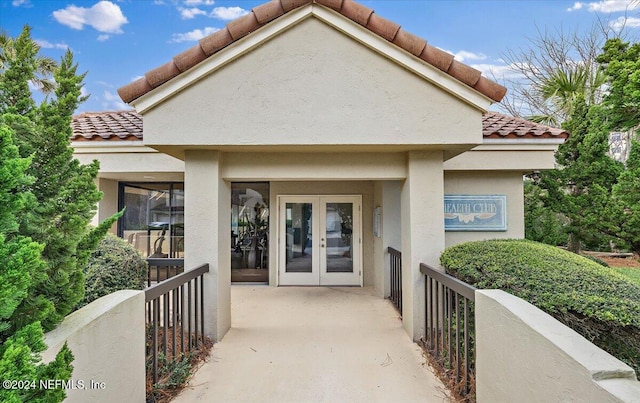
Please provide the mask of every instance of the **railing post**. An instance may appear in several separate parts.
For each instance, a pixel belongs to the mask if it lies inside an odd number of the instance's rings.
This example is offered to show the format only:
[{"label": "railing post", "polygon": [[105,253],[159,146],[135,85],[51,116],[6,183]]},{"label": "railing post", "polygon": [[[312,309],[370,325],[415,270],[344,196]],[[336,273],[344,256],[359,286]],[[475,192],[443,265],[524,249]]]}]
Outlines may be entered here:
[{"label": "railing post", "polygon": [[403,311],[402,308],[402,261],[401,252],[388,246],[388,250],[390,262],[390,280],[391,292],[390,299],[398,310],[401,316]]},{"label": "railing post", "polygon": [[[475,288],[457,279],[421,263],[420,270],[425,276],[425,298],[426,302],[425,319],[426,328],[424,346],[433,357],[436,365],[440,365],[445,375],[452,377],[452,385],[460,395],[465,396],[472,392],[472,382],[471,378],[475,367],[475,361],[472,355],[474,350],[472,343],[472,320],[471,305],[475,300]],[[457,386],[462,380],[462,385]]]},{"label": "railing post", "polygon": [[[167,279],[145,289],[146,311],[146,316],[150,326],[152,335],[151,350],[146,352],[150,355],[151,363],[152,378],[154,384],[158,382],[158,352],[162,351],[167,362],[179,359],[182,354],[177,354],[177,332],[180,331],[180,352],[184,353],[185,333],[184,329],[185,313],[184,305],[187,304],[187,347],[190,352],[192,347],[199,348],[199,337],[204,338],[204,317],[203,296],[204,292],[203,275],[209,271],[209,265],[205,264],[193,270],[182,273]],[[195,333],[195,347],[191,342],[192,321],[194,321]],[[170,355],[168,333],[169,329],[173,330],[171,339],[172,347]],[[158,326],[162,326],[162,336],[160,341]],[[195,318],[191,316],[192,305],[194,305]],[[188,289],[185,295],[185,285]],[[194,291],[192,294],[192,286],[194,286]]]}]

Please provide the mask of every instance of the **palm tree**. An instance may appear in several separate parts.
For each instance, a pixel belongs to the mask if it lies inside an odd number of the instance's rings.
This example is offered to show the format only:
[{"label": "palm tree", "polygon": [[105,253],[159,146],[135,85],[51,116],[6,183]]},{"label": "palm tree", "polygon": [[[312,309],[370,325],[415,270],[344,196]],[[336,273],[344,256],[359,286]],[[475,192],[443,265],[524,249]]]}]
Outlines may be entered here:
[{"label": "palm tree", "polygon": [[[32,47],[32,52],[36,55],[35,60],[35,68],[34,75],[30,80],[32,85],[40,91],[47,95],[53,92],[56,86],[55,81],[50,78],[57,67],[57,62],[51,58],[40,54],[40,45],[30,37],[30,32],[31,28],[27,25],[22,29],[28,31],[28,42],[27,46]],[[0,33],[0,77],[3,76],[9,65],[16,62],[18,58],[18,50],[16,47],[16,42],[14,38],[10,37],[6,31],[2,30]]]},{"label": "palm tree", "polygon": [[535,122],[554,126],[558,126],[570,116],[578,98],[583,98],[588,105],[598,104],[601,100],[601,91],[602,87],[606,82],[606,77],[603,70],[599,67],[595,66],[586,66],[582,64],[562,68],[558,68],[542,81],[537,89],[538,94],[545,102],[549,104],[549,109],[554,112],[544,115],[534,115],[526,118]]}]

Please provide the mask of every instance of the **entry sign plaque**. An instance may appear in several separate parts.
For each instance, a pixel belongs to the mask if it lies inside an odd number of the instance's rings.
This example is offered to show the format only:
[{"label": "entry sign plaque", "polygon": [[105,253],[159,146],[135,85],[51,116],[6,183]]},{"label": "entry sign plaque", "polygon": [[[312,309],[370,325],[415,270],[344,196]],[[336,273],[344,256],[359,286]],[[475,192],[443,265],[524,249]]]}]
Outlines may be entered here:
[{"label": "entry sign plaque", "polygon": [[445,195],[444,207],[445,227],[445,231],[507,231],[506,203],[506,195]]}]

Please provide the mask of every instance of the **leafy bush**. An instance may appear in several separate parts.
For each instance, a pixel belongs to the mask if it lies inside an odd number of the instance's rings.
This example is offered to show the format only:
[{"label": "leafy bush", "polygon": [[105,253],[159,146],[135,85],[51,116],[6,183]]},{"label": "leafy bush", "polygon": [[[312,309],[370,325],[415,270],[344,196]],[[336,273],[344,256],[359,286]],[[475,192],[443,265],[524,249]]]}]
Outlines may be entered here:
[{"label": "leafy bush", "polygon": [[598,264],[605,267],[610,267],[608,263],[601,259],[596,257],[596,256],[582,254],[581,256],[583,256],[588,259],[593,261]]},{"label": "leafy bush", "polygon": [[125,241],[109,233],[99,244],[96,250],[92,253],[84,270],[85,278],[85,295],[79,307],[83,306],[105,295],[119,290],[130,289],[142,289],[146,286],[147,274],[147,264],[138,251]]},{"label": "leafy bush", "polygon": [[465,243],[447,249],[441,256],[441,263],[450,274],[481,289],[502,289],[527,301],[550,314],[598,346],[631,366],[640,374],[640,287],[610,268],[604,267],[584,257],[547,245],[525,240],[492,240]]}]

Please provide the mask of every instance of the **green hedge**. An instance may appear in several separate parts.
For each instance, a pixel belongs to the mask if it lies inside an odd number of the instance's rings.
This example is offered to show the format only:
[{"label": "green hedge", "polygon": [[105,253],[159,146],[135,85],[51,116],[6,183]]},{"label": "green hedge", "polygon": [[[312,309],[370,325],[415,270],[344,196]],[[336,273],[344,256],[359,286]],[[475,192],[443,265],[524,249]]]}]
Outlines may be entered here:
[{"label": "green hedge", "polygon": [[138,251],[125,241],[108,233],[92,254],[84,270],[85,280],[85,295],[78,307],[81,307],[105,295],[119,290],[130,289],[142,289],[146,287],[148,265]]},{"label": "green hedge", "polygon": [[640,287],[610,268],[604,267],[584,257],[544,244],[523,240],[491,240],[465,243],[447,249],[441,256],[441,263],[448,273],[480,289],[501,289],[528,301],[551,315],[603,349],[631,366],[640,376]]}]

